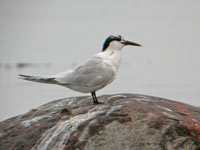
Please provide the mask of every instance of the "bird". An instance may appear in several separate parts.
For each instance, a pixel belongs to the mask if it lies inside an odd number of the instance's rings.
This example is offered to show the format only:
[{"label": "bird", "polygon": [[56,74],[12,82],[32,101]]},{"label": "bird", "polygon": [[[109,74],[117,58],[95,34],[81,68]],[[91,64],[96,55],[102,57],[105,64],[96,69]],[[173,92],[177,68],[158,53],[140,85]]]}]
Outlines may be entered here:
[{"label": "bird", "polygon": [[111,83],[116,77],[121,61],[121,51],[123,47],[128,45],[132,46],[136,46],[143,47],[140,44],[126,40],[120,35],[116,35],[112,34],[106,38],[102,48],[101,52],[97,53],[83,64],[76,67],[76,68],[52,75],[42,76],[36,76],[26,75],[20,74],[19,77],[21,79],[42,83],[54,84],[58,85],[63,86],[72,90],[77,91],[83,93],[91,93],[92,98],[94,104],[101,104],[103,103],[99,102],[96,96],[96,91],[97,91],[105,87]]}]

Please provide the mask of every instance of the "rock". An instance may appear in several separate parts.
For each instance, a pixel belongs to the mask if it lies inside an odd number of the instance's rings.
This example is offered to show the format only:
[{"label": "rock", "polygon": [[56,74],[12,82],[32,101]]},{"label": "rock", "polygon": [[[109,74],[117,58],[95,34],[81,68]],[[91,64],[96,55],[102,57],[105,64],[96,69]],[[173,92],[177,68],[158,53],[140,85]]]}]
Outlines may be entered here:
[{"label": "rock", "polygon": [[54,101],[32,110],[27,113],[4,121],[0,123],[0,149],[3,150],[115,150],[177,150],[200,150],[200,108],[178,102],[156,97],[132,94],[117,94],[115,95],[106,95],[98,97],[100,102],[104,102],[104,104],[94,105],[90,96],[68,98]]}]

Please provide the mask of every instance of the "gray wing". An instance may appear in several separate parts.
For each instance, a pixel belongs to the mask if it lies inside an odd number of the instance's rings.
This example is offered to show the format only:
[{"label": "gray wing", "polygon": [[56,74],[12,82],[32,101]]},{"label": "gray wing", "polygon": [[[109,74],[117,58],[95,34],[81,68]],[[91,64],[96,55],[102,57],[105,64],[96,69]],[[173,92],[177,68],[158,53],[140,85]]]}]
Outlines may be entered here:
[{"label": "gray wing", "polygon": [[86,87],[94,87],[101,88],[110,83],[114,78],[114,72],[111,67],[105,64],[100,58],[96,57],[94,57],[94,58],[87,62],[83,65],[78,67],[70,74],[64,77],[65,79],[64,83],[75,86]]}]

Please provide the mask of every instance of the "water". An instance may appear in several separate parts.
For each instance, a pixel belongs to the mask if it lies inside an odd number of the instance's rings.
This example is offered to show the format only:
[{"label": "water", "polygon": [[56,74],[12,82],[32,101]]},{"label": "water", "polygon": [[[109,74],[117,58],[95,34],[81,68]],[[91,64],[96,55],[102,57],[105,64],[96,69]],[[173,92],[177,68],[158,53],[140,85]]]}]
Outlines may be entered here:
[{"label": "water", "polygon": [[[41,84],[24,81],[18,79],[18,74],[26,74],[37,75],[54,74],[71,68],[82,62],[101,50],[103,42],[108,35],[115,33],[123,35],[126,39],[142,44],[144,48],[130,47],[124,48],[122,54],[122,63],[116,80],[110,85],[96,94],[135,93],[163,97],[198,106],[200,106],[199,96],[200,98],[200,73],[199,66],[200,62],[199,55],[200,12],[199,7],[200,1],[194,0],[170,0],[166,1],[152,0],[130,0],[125,2],[117,0],[105,1],[107,0],[97,1],[88,0],[82,1],[56,1],[50,0],[38,1],[40,0],[30,1],[21,0],[17,1],[11,0],[9,1],[0,1],[0,64],[0,121],[13,116],[21,114],[48,102],[57,99],[75,96],[88,95],[75,92],[58,86]],[[15,66],[21,62],[27,62],[35,65],[22,68]]]}]

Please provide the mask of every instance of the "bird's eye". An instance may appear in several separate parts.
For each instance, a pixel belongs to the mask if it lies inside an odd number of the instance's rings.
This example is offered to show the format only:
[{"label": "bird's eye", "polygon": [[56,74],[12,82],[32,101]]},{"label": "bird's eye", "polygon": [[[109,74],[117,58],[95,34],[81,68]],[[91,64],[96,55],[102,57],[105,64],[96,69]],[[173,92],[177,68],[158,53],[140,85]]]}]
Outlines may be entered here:
[{"label": "bird's eye", "polygon": [[120,40],[123,41],[125,39],[121,36],[120,35]]}]

